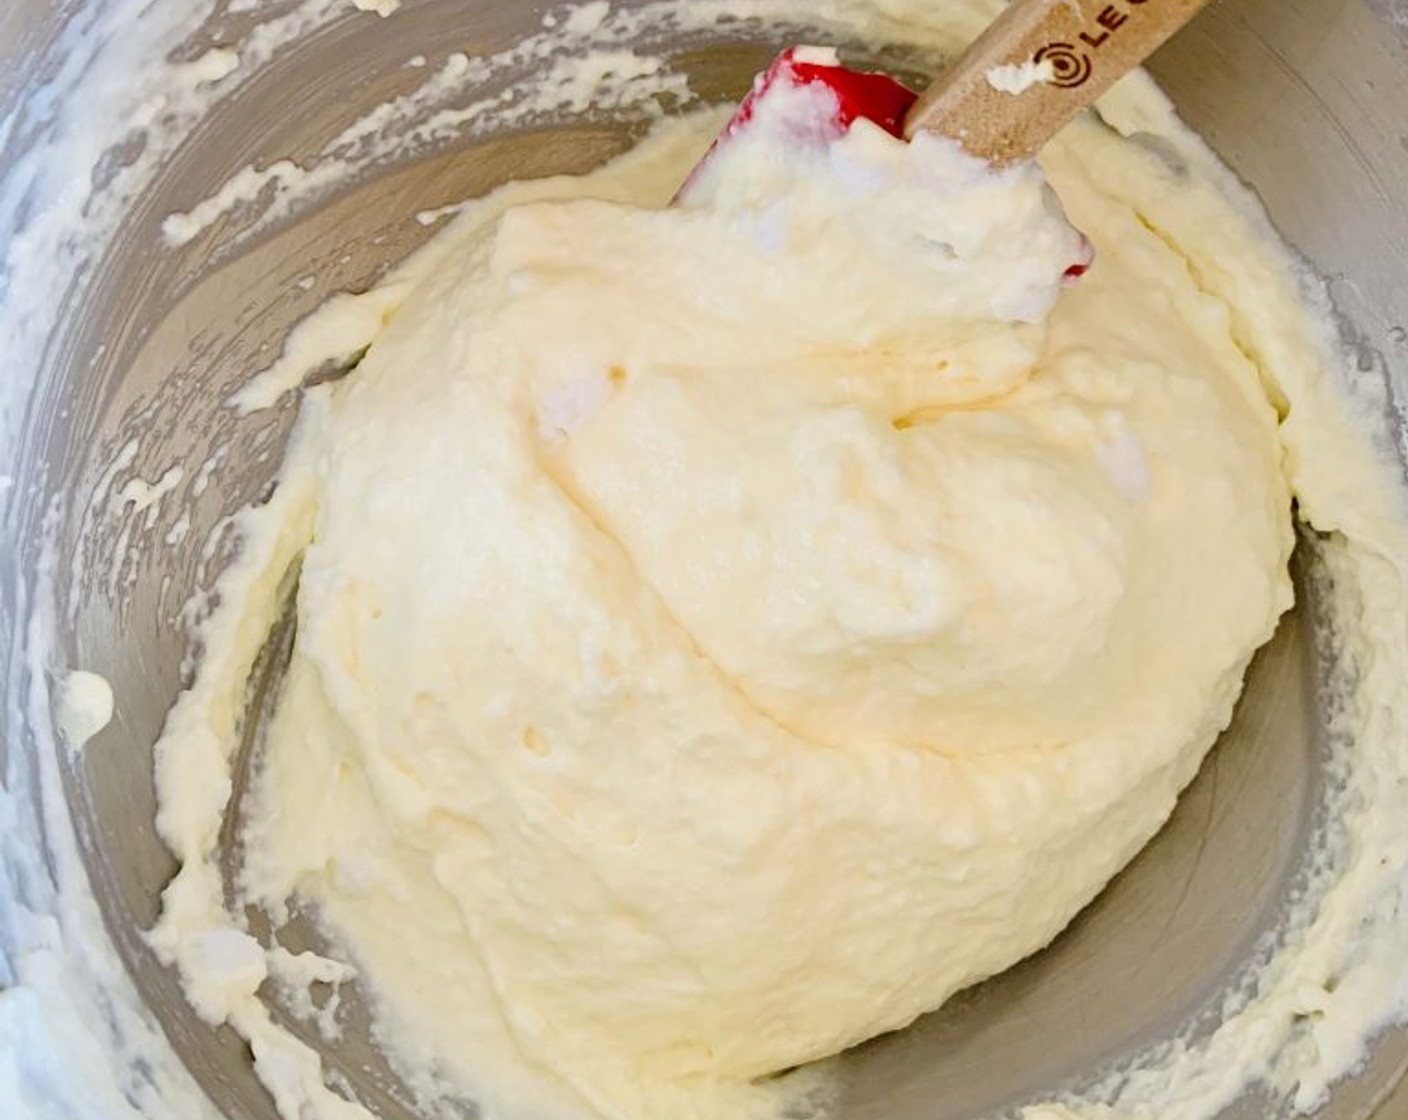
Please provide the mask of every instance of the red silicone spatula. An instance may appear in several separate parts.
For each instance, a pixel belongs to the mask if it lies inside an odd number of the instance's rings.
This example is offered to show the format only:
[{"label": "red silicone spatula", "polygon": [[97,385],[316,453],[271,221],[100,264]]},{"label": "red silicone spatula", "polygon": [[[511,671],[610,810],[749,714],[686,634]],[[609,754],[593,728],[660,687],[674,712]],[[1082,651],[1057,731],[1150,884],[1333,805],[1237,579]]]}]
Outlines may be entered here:
[{"label": "red silicone spatula", "polygon": [[[823,86],[835,96],[833,125],[839,137],[858,119],[868,120],[896,137],[911,138],[919,131],[931,131],[955,139],[971,154],[999,166],[1034,157],[1060,128],[1128,71],[1136,67],[1209,1],[1193,0],[1014,0],[962,56],[920,95],[885,74],[855,71],[794,48],[784,51],[756,81],[700,167],[750,123],[760,102],[781,86]],[[1067,268],[1067,276],[1078,277],[1089,266],[1089,256]],[[681,193],[686,193],[700,171],[697,167]]]}]

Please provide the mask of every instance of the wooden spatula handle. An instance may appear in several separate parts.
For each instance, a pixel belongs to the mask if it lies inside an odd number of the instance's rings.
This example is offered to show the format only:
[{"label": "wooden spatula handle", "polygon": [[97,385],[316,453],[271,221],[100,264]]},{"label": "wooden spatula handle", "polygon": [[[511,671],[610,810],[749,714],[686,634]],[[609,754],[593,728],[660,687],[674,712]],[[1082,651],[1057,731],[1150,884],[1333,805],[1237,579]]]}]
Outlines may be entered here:
[{"label": "wooden spatula handle", "polygon": [[[905,120],[906,137],[927,129],[957,139],[972,153],[1000,165],[1033,156],[1065,124],[1127,72],[1136,67],[1208,2],[1204,0],[1014,0],[957,62],[923,93]],[[1022,88],[1020,66],[1037,63],[1043,76]]]}]

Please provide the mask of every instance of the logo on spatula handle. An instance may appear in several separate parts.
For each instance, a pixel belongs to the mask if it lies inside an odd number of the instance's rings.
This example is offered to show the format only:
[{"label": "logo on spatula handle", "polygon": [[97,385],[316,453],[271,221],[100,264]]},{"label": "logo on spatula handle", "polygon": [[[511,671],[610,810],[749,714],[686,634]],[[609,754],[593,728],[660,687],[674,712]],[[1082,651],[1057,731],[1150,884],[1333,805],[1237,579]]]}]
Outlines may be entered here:
[{"label": "logo on spatula handle", "polygon": [[1049,84],[1066,89],[1077,88],[1088,80],[1092,72],[1092,65],[1090,57],[1070,43],[1062,42],[1053,42],[1041,48],[1034,56],[1033,62],[1049,67],[1049,77],[1045,79]]}]

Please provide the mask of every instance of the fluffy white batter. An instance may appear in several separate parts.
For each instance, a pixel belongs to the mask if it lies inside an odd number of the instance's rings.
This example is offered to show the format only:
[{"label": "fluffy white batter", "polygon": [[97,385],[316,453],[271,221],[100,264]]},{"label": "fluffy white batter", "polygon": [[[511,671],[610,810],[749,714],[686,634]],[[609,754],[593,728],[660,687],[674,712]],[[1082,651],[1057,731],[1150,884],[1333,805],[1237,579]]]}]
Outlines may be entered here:
[{"label": "fluffy white batter", "polygon": [[[1177,249],[1088,169],[1154,176],[1155,159],[1085,123],[1052,148],[1046,166],[1068,211],[1099,253],[1085,280],[1060,290],[1081,242],[1034,167],[996,175],[931,137],[907,146],[863,125],[841,140],[771,133],[766,119],[728,150],[681,207],[661,209],[718,124],[717,118],[665,128],[628,158],[587,179],[509,188],[469,212],[431,251],[361,308],[377,329],[367,358],[342,386],[314,394],[270,519],[281,526],[260,569],[267,590],[300,552],[297,646],[272,727],[246,846],[248,896],[278,913],[295,892],[312,901],[364,970],[399,1046],[478,1080],[518,1066],[555,1085],[553,1105],[623,1118],[740,1113],[745,1083],[894,1028],[1047,943],[1159,827],[1231,712],[1245,666],[1289,603],[1290,501],[1275,413],[1220,301],[1201,289]],[[264,974],[252,950],[210,983],[210,876],[190,862],[169,890],[157,941],[178,960],[201,953],[196,998],[213,1019],[233,1015]],[[162,831],[178,852],[209,841],[210,816],[188,793],[216,779],[180,740],[210,709],[199,688],[177,707],[161,761]],[[269,624],[265,602],[244,620],[255,637]]]},{"label": "fluffy white batter", "polygon": [[[64,522],[38,460],[25,457],[22,425],[44,414],[57,345],[72,329],[73,294],[160,184],[163,165],[211,109],[224,109],[304,36],[345,38],[347,0],[294,0],[219,23],[216,48],[192,60],[210,4],[90,0],[40,66],[16,71],[44,79],[19,106],[43,104],[44,127],[16,131],[0,174],[5,213],[0,318],[11,375],[0,379],[0,503],[10,526],[43,527],[40,560],[3,573],[9,622],[24,635],[8,661],[5,772],[0,790],[0,1100],[18,1117],[191,1120],[217,1111],[168,1040],[211,1054],[224,1047],[171,1010],[167,989],[127,972],[112,937],[136,919],[90,882],[91,805],[70,785],[78,743],[109,714],[102,674],[136,651],[126,633],[107,651],[79,588],[96,579],[115,601],[130,591],[138,564],[169,568],[171,548],[198,549],[201,523],[230,508],[221,492],[239,465],[224,444],[207,463],[163,462],[160,442],[118,436],[92,485],[64,498],[83,544],[68,570]],[[1318,280],[1303,278],[1245,189],[1180,125],[1148,81],[1136,77],[1102,100],[1099,116],[1132,143],[1085,124],[1050,156],[1052,175],[1080,224],[1090,227],[1088,199],[1133,231],[1091,229],[1101,243],[1160,255],[1141,229],[1169,245],[1164,272],[1187,277],[1227,314],[1219,328],[1254,364],[1281,416],[1279,434],[1310,550],[1330,577],[1312,598],[1333,624],[1334,702],[1327,714],[1334,821],[1329,847],[1308,853],[1309,883],[1215,1018],[1122,1057],[1107,1078],[1059,1104],[1032,1104],[1025,1120],[1207,1119],[1252,1085],[1309,1112],[1360,1059],[1376,1029],[1408,1018],[1407,826],[1401,806],[1408,783],[1408,534],[1399,449],[1368,436],[1393,437],[1379,378],[1338,353]],[[223,605],[191,638],[204,655],[199,678],[171,717],[162,749],[163,830],[183,864],[153,941],[180,966],[187,992],[211,1024],[227,1021],[251,1043],[257,1073],[289,1120],[369,1120],[338,1073],[366,1060],[357,1035],[338,1041],[340,987],[351,978],[378,997],[379,1040],[429,1116],[464,1114],[430,1107],[436,1091],[503,1098],[502,1114],[549,1115],[534,1089],[558,1083],[561,1111],[581,1114],[580,1092],[624,1102],[617,1114],[735,1116],[777,1105],[775,1091],[745,1097],[697,1082],[646,1100],[608,1066],[547,1068],[505,1032],[488,971],[462,952],[430,962],[438,943],[464,945],[460,912],[424,857],[393,899],[384,884],[354,887],[353,871],[405,872],[416,829],[401,828],[381,863],[365,857],[378,841],[356,833],[329,872],[306,873],[295,847],[250,868],[248,889],[226,898],[217,861],[227,852],[230,770],[250,662],[277,612],[281,577],[312,536],[329,393],[316,393],[274,500],[235,519],[243,552],[215,590]],[[172,246],[214,232],[226,249],[284,217],[305,215],[329,187],[411,157],[452,136],[460,144],[588,105],[637,121],[648,106],[687,99],[686,79],[661,56],[663,38],[733,39],[743,18],[820,26],[827,37],[943,56],[990,19],[996,0],[714,0],[611,6],[600,0],[545,15],[542,29],[491,54],[406,59],[424,77],[407,96],[371,106],[299,157],[246,168],[164,224]],[[257,408],[322,360],[375,341],[412,289],[509,202],[584,194],[662,201],[704,138],[683,132],[590,181],[517,186],[484,206],[386,288],[336,301],[289,345],[284,362],[240,401]],[[358,966],[261,944],[249,934],[242,893],[272,898],[294,879],[339,918],[345,943],[327,951]],[[1369,68],[1389,66],[1373,16],[1353,5],[1335,16]],[[1310,129],[1332,124],[1334,67],[1295,77]],[[316,825],[320,802],[275,789],[251,838],[264,853],[280,809]],[[134,696],[117,693],[115,747],[130,749]],[[328,257],[291,264],[336,285],[338,247]],[[1341,1110],[1385,1082],[1377,1073],[1335,1095]],[[171,477],[184,469],[195,482],[138,511]],[[157,533],[114,531],[118,508]],[[387,37],[387,66],[420,43]],[[554,898],[554,917],[533,928],[544,939],[569,911]],[[196,242],[182,264],[196,272],[212,261]],[[520,95],[505,105],[496,81],[511,76]],[[123,421],[150,427],[149,399]],[[752,673],[750,696],[779,686]],[[373,823],[390,815],[341,800]],[[1055,341],[1068,313],[1064,299],[1048,335]],[[586,416],[572,408],[548,418],[576,423]]]}]

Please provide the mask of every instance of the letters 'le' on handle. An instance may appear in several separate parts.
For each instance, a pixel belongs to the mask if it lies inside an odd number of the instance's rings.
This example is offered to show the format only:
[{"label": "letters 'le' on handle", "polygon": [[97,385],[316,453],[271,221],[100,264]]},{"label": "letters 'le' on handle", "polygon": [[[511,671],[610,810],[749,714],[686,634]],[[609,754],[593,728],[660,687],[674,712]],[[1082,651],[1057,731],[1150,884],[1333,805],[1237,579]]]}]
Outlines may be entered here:
[{"label": "letters 'le' on handle", "polygon": [[906,137],[927,129],[956,139],[971,153],[1000,165],[1035,156],[1054,134],[1123,75],[1140,64],[1205,5],[1209,0],[1015,0],[950,68],[924,92],[905,118]]}]

